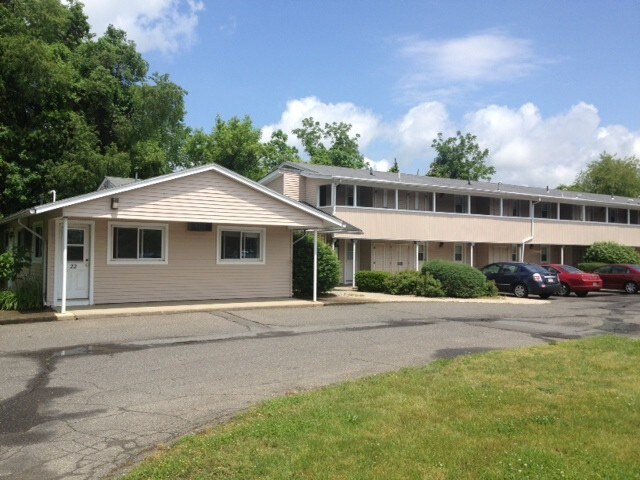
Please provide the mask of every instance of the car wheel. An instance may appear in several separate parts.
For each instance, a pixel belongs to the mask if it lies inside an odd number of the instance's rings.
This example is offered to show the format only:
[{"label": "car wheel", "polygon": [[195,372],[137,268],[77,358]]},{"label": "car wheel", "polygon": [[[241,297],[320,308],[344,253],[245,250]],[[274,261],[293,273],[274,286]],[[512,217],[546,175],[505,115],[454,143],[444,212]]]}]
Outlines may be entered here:
[{"label": "car wheel", "polygon": [[548,299],[551,295],[552,294],[544,293],[546,294],[541,294],[538,296],[542,299]]},{"label": "car wheel", "polygon": [[586,297],[589,292],[588,291],[584,291],[582,292],[576,292],[576,295],[579,297]]},{"label": "car wheel", "polygon": [[634,294],[638,292],[638,287],[636,283],[632,282],[628,282],[624,285],[624,289],[626,293],[630,294]]},{"label": "car wheel", "polygon": [[516,284],[513,290],[514,295],[519,298],[526,298],[528,295],[528,290],[526,286],[526,285],[519,283],[521,284]]},{"label": "car wheel", "polygon": [[571,292],[571,290],[568,284],[564,282],[561,283],[561,288],[559,294],[566,297],[567,296],[569,296]]}]

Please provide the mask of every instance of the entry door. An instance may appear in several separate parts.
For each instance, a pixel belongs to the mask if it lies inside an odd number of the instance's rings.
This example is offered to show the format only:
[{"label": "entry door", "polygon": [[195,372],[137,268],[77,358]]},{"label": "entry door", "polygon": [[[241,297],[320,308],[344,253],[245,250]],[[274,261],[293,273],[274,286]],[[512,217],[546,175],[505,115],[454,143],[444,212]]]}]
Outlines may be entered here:
[{"label": "entry door", "polygon": [[385,243],[374,243],[372,251],[372,271],[386,271],[387,267],[385,260]]},{"label": "entry door", "polygon": [[67,238],[67,299],[89,299],[89,226],[75,227],[68,227]]},{"label": "entry door", "polygon": [[510,246],[501,246],[495,245],[490,248],[490,252],[489,263],[499,262],[504,261],[511,261],[511,250]]},{"label": "entry door", "polygon": [[407,270],[410,266],[410,245],[406,244],[391,244],[390,266],[389,271],[393,273],[396,273]]}]

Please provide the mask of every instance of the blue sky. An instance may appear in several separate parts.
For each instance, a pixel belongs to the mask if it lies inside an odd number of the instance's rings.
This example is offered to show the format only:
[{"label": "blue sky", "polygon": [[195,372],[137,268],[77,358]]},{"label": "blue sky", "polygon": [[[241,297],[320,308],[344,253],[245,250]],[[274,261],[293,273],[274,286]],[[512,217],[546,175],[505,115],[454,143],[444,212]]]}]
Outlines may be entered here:
[{"label": "blue sky", "polygon": [[84,0],[89,20],[98,35],[111,23],[125,30],[150,64],[150,70],[169,74],[172,80],[188,91],[186,125],[210,131],[217,114],[224,118],[249,115],[266,140],[277,127],[289,132],[310,115],[322,122],[344,121],[353,125],[353,132],[361,135],[360,146],[367,159],[378,168],[386,169],[395,157],[405,173],[425,173],[434,155],[430,146],[439,131],[451,136],[458,130],[475,134],[480,145],[490,150],[489,162],[498,170],[493,180],[535,186],[567,184],[602,152],[640,156],[640,0],[603,1],[399,1],[165,0]]}]

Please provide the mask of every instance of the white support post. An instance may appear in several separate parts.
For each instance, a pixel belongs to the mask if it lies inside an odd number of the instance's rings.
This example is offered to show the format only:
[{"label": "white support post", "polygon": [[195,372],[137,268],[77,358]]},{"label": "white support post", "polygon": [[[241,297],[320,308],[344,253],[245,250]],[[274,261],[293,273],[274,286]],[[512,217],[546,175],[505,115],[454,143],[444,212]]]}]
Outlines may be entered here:
[{"label": "white support post", "polygon": [[471,242],[473,243],[470,243],[470,266],[473,266],[474,264],[474,249],[475,243]]},{"label": "white support post", "polygon": [[558,201],[557,206],[557,218],[555,219],[560,220],[561,217],[560,216],[561,207],[560,209],[560,204]]},{"label": "white support post", "polygon": [[631,224],[631,210],[629,209],[627,209],[627,223],[628,225]]},{"label": "white support post", "polygon": [[432,192],[432,211],[435,212],[437,211],[436,200],[436,191]]},{"label": "white support post", "polygon": [[416,271],[420,271],[419,260],[419,242],[415,241],[417,242],[414,242],[415,248],[415,269]]},{"label": "white support post", "polygon": [[399,190],[397,189],[395,189],[395,210],[398,210],[399,208]]},{"label": "white support post", "polygon": [[67,289],[67,257],[68,223],[68,218],[64,217],[62,227],[62,260],[61,264],[62,272],[61,299],[61,313],[66,313]]},{"label": "white support post", "polygon": [[356,207],[358,206],[357,197],[357,193],[358,187],[357,185],[353,185],[353,206]]},{"label": "white support post", "polygon": [[313,269],[313,302],[317,302],[317,289],[318,281],[317,277],[318,271],[318,231],[314,229],[314,246]]},{"label": "white support post", "polygon": [[564,246],[563,244],[560,248],[560,263],[563,264],[564,264]]},{"label": "white support post", "polygon": [[584,205],[582,205],[582,211],[581,215],[582,217],[581,219],[584,223],[586,220],[586,206]]},{"label": "white support post", "polygon": [[606,218],[605,219],[605,223],[609,223],[609,207],[605,207],[605,214]]},{"label": "white support post", "polygon": [[336,213],[336,207],[337,191],[337,187],[335,183],[331,183],[331,203],[333,210],[333,215],[337,214]]},{"label": "white support post", "polygon": [[504,215],[504,200],[501,196],[500,201],[500,217],[503,217]]},{"label": "white support post", "polygon": [[355,278],[356,272],[356,245],[357,241],[356,240],[352,240],[352,288],[356,288],[356,282]]},{"label": "white support post", "polygon": [[467,198],[467,214],[471,214],[471,195],[468,195]]}]

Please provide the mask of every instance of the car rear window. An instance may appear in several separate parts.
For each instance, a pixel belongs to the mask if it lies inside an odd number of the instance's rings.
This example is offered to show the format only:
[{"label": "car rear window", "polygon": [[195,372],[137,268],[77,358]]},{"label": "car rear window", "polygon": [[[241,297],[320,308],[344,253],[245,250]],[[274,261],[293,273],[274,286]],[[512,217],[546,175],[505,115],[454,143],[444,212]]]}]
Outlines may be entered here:
[{"label": "car rear window", "polygon": [[583,271],[575,267],[567,265],[563,265],[563,267],[562,267],[566,272],[571,273],[584,273]]},{"label": "car rear window", "polygon": [[535,273],[539,273],[544,275],[548,275],[550,272],[544,268],[540,266],[536,265],[527,265],[527,267],[526,267],[530,272]]}]

